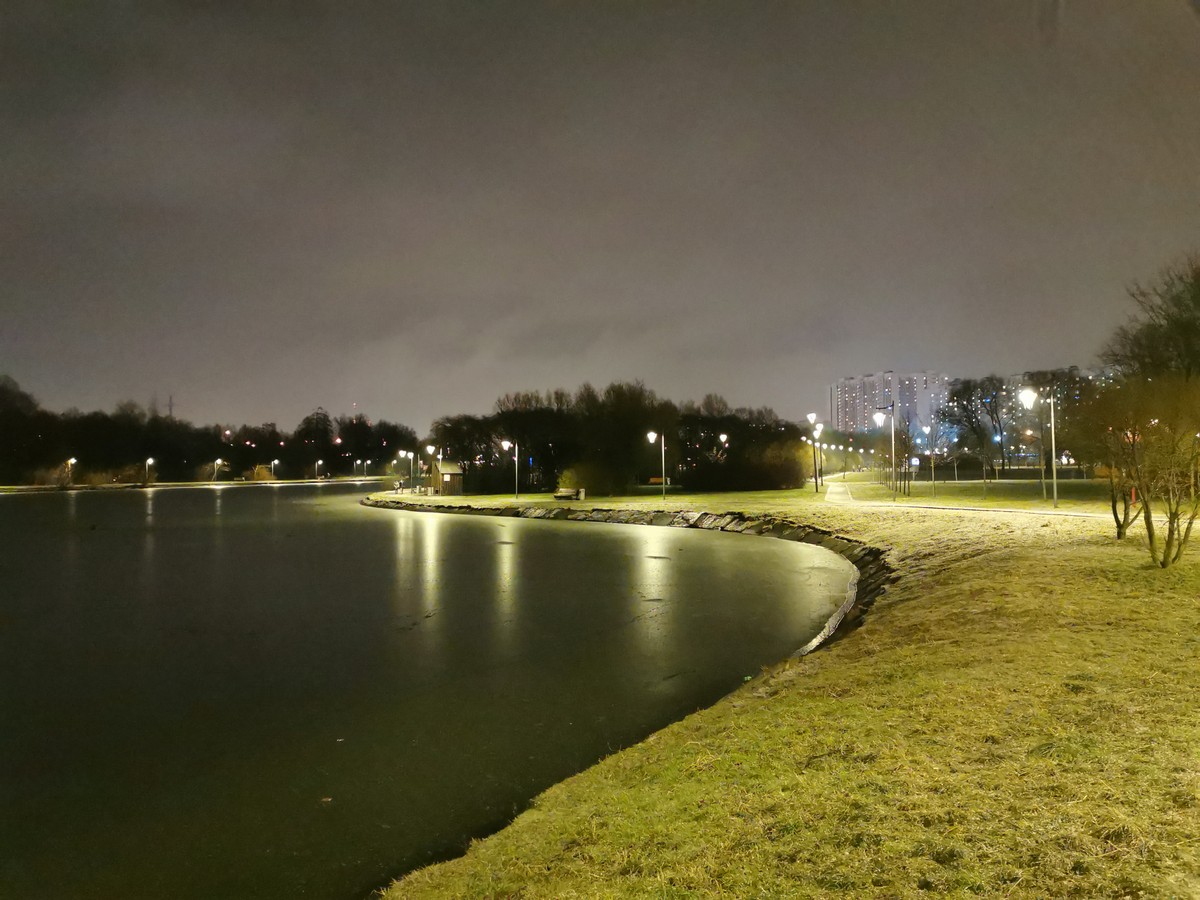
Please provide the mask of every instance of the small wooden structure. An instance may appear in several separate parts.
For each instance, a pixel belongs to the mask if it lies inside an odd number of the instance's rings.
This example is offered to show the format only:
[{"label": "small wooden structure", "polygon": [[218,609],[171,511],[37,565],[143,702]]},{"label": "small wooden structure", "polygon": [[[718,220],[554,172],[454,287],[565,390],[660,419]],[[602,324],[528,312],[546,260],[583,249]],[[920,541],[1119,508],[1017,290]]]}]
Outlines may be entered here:
[{"label": "small wooden structure", "polygon": [[463,474],[461,466],[456,462],[435,457],[432,461],[431,480],[431,493],[441,495],[463,495]]}]

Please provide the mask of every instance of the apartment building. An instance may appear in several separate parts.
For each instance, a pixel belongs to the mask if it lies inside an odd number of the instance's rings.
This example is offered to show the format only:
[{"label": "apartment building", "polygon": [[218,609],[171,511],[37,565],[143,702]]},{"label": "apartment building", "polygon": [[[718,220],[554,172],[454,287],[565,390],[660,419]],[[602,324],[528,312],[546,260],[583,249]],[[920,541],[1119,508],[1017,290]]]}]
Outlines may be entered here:
[{"label": "apartment building", "polygon": [[830,387],[830,418],[835,429],[846,432],[865,432],[875,427],[873,417],[877,410],[895,404],[897,422],[909,421],[916,427],[931,424],[936,411],[945,406],[951,380],[947,374],[932,372],[902,373],[884,371],[865,375],[844,377]]}]

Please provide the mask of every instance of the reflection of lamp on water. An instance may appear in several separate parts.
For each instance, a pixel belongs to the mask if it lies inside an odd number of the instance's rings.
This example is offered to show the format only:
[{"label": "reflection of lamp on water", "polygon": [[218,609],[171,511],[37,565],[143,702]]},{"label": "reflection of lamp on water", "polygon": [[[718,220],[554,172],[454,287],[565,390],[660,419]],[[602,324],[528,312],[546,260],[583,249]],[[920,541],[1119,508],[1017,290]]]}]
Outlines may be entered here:
[{"label": "reflection of lamp on water", "polygon": [[1056,509],[1058,505],[1057,484],[1057,464],[1055,418],[1055,401],[1052,388],[1047,398],[1042,398],[1038,391],[1031,388],[1024,388],[1018,395],[1023,405],[1027,410],[1031,410],[1038,399],[1046,400],[1049,404],[1050,410],[1052,478],[1053,488],[1053,505]]},{"label": "reflection of lamp on water", "polygon": [[507,452],[510,448],[513,449],[514,473],[514,499],[519,499],[519,442],[514,441],[502,440],[501,445],[502,449]]},{"label": "reflection of lamp on water", "polygon": [[661,461],[662,483],[662,496],[664,500],[666,496],[665,465],[665,434],[660,435],[653,431],[649,431],[647,435],[649,443],[652,444],[661,439]]}]

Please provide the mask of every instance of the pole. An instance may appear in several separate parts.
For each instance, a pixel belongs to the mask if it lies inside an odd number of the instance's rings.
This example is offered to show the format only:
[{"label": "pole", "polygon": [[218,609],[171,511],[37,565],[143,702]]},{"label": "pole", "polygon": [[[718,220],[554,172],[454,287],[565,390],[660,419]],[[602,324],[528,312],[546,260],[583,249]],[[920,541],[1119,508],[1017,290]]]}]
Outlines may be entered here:
[{"label": "pole", "polygon": [[665,432],[661,437],[661,463],[662,485],[662,496],[665,502],[666,494],[665,465]]},{"label": "pole", "polygon": [[1043,502],[1047,499],[1047,495],[1045,475],[1044,456],[1045,430],[1044,420],[1041,420],[1039,414],[1039,440],[1038,444],[1039,460],[1039,478]]},{"label": "pole", "polygon": [[813,453],[813,464],[814,470],[813,474],[814,492],[819,494],[818,464],[816,443],[812,441]]},{"label": "pole", "polygon": [[895,411],[893,402],[891,412],[891,431],[892,481],[893,503],[896,501],[896,468],[895,445]]},{"label": "pole", "polygon": [[1057,469],[1056,434],[1055,429],[1055,400],[1052,387],[1050,397],[1051,429],[1052,453],[1053,508],[1058,508]]},{"label": "pole", "polygon": [[519,447],[519,442],[514,441],[514,499],[519,499],[519,460],[520,456]]},{"label": "pole", "polygon": [[936,499],[936,448],[931,446],[930,450],[931,472],[931,496]]}]

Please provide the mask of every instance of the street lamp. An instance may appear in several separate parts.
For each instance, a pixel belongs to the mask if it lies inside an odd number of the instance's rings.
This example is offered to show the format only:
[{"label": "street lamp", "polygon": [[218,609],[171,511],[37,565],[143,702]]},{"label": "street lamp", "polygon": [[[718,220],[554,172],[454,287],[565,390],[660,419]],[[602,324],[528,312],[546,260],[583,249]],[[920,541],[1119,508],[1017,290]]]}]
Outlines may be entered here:
[{"label": "street lamp", "polygon": [[67,483],[70,484],[72,480],[73,467],[77,462],[77,458],[72,457],[67,460]]},{"label": "street lamp", "polygon": [[276,465],[280,462],[278,459],[273,459],[271,462],[271,474],[274,479],[275,476],[275,469]]},{"label": "street lamp", "polygon": [[[929,453],[931,464],[931,496],[936,498],[936,449],[930,441],[929,444]],[[921,426],[921,429],[928,439],[931,432],[931,426]]]},{"label": "street lamp", "polygon": [[873,416],[874,421],[877,427],[882,427],[885,418],[890,418],[891,422],[891,478],[892,482],[893,504],[896,500],[897,487],[896,480],[895,437],[895,427],[894,404],[889,404],[888,406],[877,409]]},{"label": "street lamp", "polygon": [[661,466],[662,496],[665,502],[666,494],[665,465],[665,434],[660,435],[653,431],[647,432],[647,437],[650,444],[661,441]]},{"label": "street lamp", "polygon": [[223,459],[219,458],[215,459],[214,468],[213,481],[214,483],[217,479],[220,468],[224,463]]},{"label": "street lamp", "polygon": [[415,455],[413,451],[406,451],[405,455],[410,462],[410,492],[415,494]]},{"label": "street lamp", "polygon": [[816,413],[809,413],[806,417],[812,428],[812,439],[810,440],[813,450],[813,465],[814,471],[813,475],[814,489],[814,493],[819,493],[819,471],[816,439],[818,438],[823,426],[823,425],[816,422],[817,417]]},{"label": "street lamp", "polygon": [[150,470],[150,466],[154,464],[155,460],[151,457],[148,457],[145,462],[146,469],[145,470],[145,482],[149,485]]},{"label": "street lamp", "polygon": [[1037,390],[1030,388],[1024,388],[1018,395],[1021,402],[1027,410],[1031,410],[1035,402],[1039,399],[1048,400],[1050,409],[1052,469],[1053,503],[1054,508],[1058,508],[1056,434],[1055,421],[1055,401],[1053,389],[1050,389],[1048,398],[1042,398]]},{"label": "street lamp", "polygon": [[502,449],[507,452],[511,448],[514,453],[513,459],[514,463],[514,499],[519,499],[519,442],[514,441],[502,440],[501,445]]},{"label": "street lamp", "polygon": [[429,491],[432,495],[433,481],[433,474],[432,465],[433,459],[436,449],[434,445],[431,444],[426,446],[426,452],[431,457],[430,462]]},{"label": "street lamp", "polygon": [[366,478],[368,473],[367,472],[368,468],[372,461],[369,459],[364,461],[363,468],[363,477]]},{"label": "street lamp", "polygon": [[319,480],[319,467],[323,464],[323,460],[319,459],[315,462],[314,471],[314,477]]},{"label": "street lamp", "polygon": [[358,472],[358,466],[362,464],[362,459],[355,459],[354,464],[352,475],[356,476]]}]

